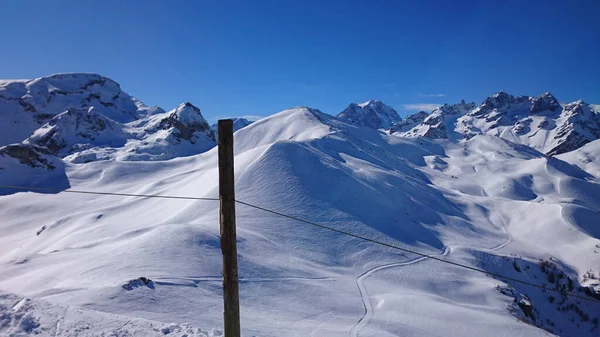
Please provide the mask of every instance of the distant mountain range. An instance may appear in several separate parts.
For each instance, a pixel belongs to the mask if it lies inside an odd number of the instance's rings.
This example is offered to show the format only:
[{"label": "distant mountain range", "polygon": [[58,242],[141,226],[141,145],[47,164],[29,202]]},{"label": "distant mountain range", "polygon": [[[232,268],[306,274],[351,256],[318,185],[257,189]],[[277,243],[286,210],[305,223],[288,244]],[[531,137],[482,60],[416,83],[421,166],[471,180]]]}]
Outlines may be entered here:
[{"label": "distant mountain range", "polygon": [[572,151],[600,137],[600,114],[596,107],[582,101],[578,101],[562,105],[551,93],[545,93],[537,97],[521,96],[516,97],[504,92],[499,92],[487,98],[478,106],[475,102],[454,104],[444,104],[429,114],[422,111],[401,119],[394,109],[378,101],[370,101],[360,104],[352,104],[336,117],[352,123],[379,129],[385,129],[400,136],[411,137],[424,137],[434,139],[467,139],[481,134],[498,136],[516,143],[526,145],[549,155],[554,155]]},{"label": "distant mountain range", "polygon": [[[122,91],[118,83],[101,75],[72,73],[53,75],[32,80],[0,81],[0,120],[4,127],[0,136],[0,146],[17,143],[47,148],[49,153],[75,163],[112,159],[125,160],[162,160],[202,153],[216,145],[216,124],[210,127],[198,107],[187,102],[168,112],[159,107],[147,107],[142,102]],[[478,134],[492,134],[551,155],[570,152],[600,137],[600,115],[592,105],[579,101],[563,105],[549,92],[537,97],[513,96],[501,91],[491,96],[479,105],[473,103],[446,104],[429,113],[422,111],[402,119],[394,109],[378,100],[350,104],[337,118],[355,124],[386,131],[403,137],[423,137],[435,139],[467,139]],[[236,131],[251,124],[247,119],[235,118],[234,127]]]}]

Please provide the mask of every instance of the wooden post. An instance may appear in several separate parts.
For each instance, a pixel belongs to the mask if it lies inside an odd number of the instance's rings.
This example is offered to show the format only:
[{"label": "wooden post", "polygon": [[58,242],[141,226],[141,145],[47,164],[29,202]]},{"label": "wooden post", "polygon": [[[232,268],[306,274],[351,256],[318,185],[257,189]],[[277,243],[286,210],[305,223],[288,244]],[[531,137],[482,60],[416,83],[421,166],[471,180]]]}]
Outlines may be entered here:
[{"label": "wooden post", "polygon": [[236,235],[235,202],[234,175],[233,132],[233,120],[218,120],[218,154],[219,176],[220,220],[220,241],[223,258],[223,285],[224,307],[224,337],[240,337],[239,291],[238,286],[238,277]]}]

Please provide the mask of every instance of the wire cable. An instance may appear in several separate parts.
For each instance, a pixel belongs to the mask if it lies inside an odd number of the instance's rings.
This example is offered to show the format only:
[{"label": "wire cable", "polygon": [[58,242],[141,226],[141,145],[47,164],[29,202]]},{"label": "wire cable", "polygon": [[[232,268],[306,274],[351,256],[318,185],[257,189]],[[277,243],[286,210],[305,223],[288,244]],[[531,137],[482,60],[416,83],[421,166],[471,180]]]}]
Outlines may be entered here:
[{"label": "wire cable", "polygon": [[436,256],[426,254],[398,246],[390,244],[369,238],[331,227],[306,220],[289,215],[245,202],[239,200],[235,200],[237,203],[266,212],[287,218],[324,229],[366,241],[383,246],[402,251],[441,262],[446,263],[463,268],[504,279],[550,291],[556,292],[560,294],[599,304],[600,302],[596,300],[587,298],[570,292],[561,291],[557,289],[549,288],[544,285],[541,285],[517,279],[507,276],[456,262],[440,258]]},{"label": "wire cable", "polygon": [[218,201],[219,201],[219,198],[196,197],[180,196],[159,195],[145,194],[121,193],[106,192],[90,191],[67,189],[62,190],[60,189],[42,188],[36,187],[30,187],[7,185],[0,185],[0,188],[16,189],[21,190],[27,190],[45,192],[59,193],[63,192],[68,193],[89,194],[94,195],[122,196],[131,197],[158,198],[168,199],[191,200]]}]

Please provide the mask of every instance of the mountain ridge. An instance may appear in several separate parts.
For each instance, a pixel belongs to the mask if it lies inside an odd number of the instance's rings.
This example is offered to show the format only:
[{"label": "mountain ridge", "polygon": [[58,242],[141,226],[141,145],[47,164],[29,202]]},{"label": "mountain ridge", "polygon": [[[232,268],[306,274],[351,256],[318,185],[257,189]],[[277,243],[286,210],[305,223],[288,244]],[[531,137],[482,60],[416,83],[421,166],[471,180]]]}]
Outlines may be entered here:
[{"label": "mountain ridge", "polygon": [[361,103],[352,103],[343,111],[335,116],[341,119],[361,125],[377,129],[382,128],[390,128],[395,122],[399,122],[401,119],[397,112],[391,107],[386,105],[379,100],[371,100]]},{"label": "mountain ridge", "polygon": [[[56,136],[71,139],[73,144],[62,144],[70,149],[60,157],[73,159],[77,162],[110,159],[133,160],[137,158],[161,160],[200,153],[216,145],[216,125],[209,126],[199,110],[188,102],[168,112],[158,107],[147,107],[140,101],[122,91],[120,85],[112,79],[91,73],[62,73],[30,80],[4,80],[0,82],[0,121],[17,127],[8,129],[0,139],[0,146],[19,142],[44,144],[40,137],[58,115],[74,109],[93,109],[97,122],[109,125],[111,130],[117,130],[114,141],[108,140],[96,144],[90,139],[89,130],[70,130],[74,135]],[[551,93],[547,92],[536,97],[528,96],[514,96],[501,91],[486,98],[479,106],[474,103],[444,104],[430,113],[420,112],[402,119],[393,108],[378,100],[371,100],[361,103],[352,103],[335,117],[355,124],[377,129],[382,129],[398,136],[413,137],[467,139],[475,135],[492,133],[511,141],[530,146],[549,155],[554,155],[572,151],[600,137],[600,116],[592,105],[579,101],[562,105]],[[250,121],[236,117],[235,131],[250,125]],[[182,106],[190,108],[193,113],[181,116]],[[153,134],[165,128],[173,129],[162,136]],[[122,154],[124,152],[141,153],[137,155]],[[159,151],[166,151],[167,155],[158,155]],[[177,151],[178,145],[186,149]],[[83,155],[76,155],[78,148]],[[97,130],[95,138],[101,136]],[[159,118],[162,124],[155,124]],[[205,145],[197,145],[197,140]],[[47,143],[52,147],[57,144]],[[73,143],[76,138],[81,141]]]}]

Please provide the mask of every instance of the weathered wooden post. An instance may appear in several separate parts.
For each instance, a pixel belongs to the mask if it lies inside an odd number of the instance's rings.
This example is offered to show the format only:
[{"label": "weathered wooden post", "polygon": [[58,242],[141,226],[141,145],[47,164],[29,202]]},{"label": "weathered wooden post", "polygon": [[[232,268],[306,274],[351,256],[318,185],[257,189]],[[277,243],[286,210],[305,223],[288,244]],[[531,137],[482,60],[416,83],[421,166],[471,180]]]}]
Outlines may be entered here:
[{"label": "weathered wooden post", "polygon": [[218,120],[218,154],[219,176],[220,220],[220,241],[223,258],[223,285],[224,307],[224,337],[240,337],[239,293],[236,238],[235,198],[234,173],[233,130],[233,120]]}]

